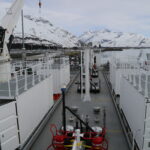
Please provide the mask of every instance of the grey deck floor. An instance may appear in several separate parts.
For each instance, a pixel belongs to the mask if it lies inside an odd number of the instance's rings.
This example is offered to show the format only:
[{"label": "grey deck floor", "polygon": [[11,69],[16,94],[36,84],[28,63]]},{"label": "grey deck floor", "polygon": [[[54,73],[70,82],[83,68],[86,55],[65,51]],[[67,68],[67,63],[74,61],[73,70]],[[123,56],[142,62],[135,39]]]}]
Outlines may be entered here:
[{"label": "grey deck floor", "polygon": [[[107,137],[109,144],[109,150],[129,150],[128,145],[123,133],[119,120],[112,101],[110,96],[104,79],[101,73],[100,72],[101,86],[101,93],[97,94],[91,94],[91,102],[82,102],[80,96],[80,94],[76,93],[76,84],[73,84],[68,93],[66,96],[66,102],[68,106],[72,106],[75,105],[79,107],[79,114],[84,114],[84,117],[87,113],[89,115],[90,119],[90,125],[95,125],[93,120],[96,116],[94,115],[93,111],[93,107],[96,106],[100,106],[103,110],[104,106],[106,110],[106,123],[107,133]],[[37,139],[33,145],[32,144],[31,150],[46,150],[47,147],[51,142],[50,124],[55,124],[59,126],[60,127],[62,123],[62,110],[61,105],[59,105],[57,110],[53,113],[53,115],[45,127],[42,132]],[[100,121],[99,125],[102,125],[102,114],[96,117],[98,117],[99,117],[101,121]],[[66,114],[69,116],[72,116],[68,114]]]}]

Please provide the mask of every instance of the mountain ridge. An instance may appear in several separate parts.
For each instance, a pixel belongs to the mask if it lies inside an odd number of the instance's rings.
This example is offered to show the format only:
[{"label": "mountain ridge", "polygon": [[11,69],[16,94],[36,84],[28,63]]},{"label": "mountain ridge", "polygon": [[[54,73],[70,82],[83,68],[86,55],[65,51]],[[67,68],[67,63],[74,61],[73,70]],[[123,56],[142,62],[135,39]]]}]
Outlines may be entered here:
[{"label": "mountain ridge", "polygon": [[[44,12],[41,14],[35,10],[32,9],[25,6],[24,9],[24,30],[25,44],[34,45],[43,45],[59,47],[77,47],[80,45],[77,37],[65,30],[54,25],[49,21],[48,16],[45,15]],[[22,25],[21,18],[20,18],[13,33],[14,37],[13,44],[21,44],[22,42]],[[0,9],[0,21],[6,13],[11,4],[12,3],[6,2],[1,2]]]},{"label": "mountain ridge", "polygon": [[[93,46],[98,46],[100,45],[106,47],[150,47],[150,38],[145,37],[142,35],[134,33],[116,32],[112,31],[108,29],[104,29],[96,31],[90,31],[84,32],[81,36],[77,37],[71,33],[61,28],[57,27],[50,22],[47,15],[44,15],[47,13],[42,12],[43,17],[38,13],[37,12],[33,12],[33,9],[28,9],[26,6],[24,9],[24,24],[25,40],[25,44],[39,45],[43,45],[59,47],[78,47],[80,46],[80,40],[82,44],[84,42],[87,44],[92,43]],[[15,44],[22,43],[22,34],[21,21],[21,17],[14,31],[14,34],[15,38],[13,42]],[[0,6],[0,19],[6,12],[6,7],[8,7],[9,9],[10,3],[8,3],[2,2]]]},{"label": "mountain ridge", "polygon": [[[58,27],[56,27],[48,20],[42,17],[34,17],[30,15],[24,15],[24,23],[25,39],[25,43],[29,43],[38,44],[39,41],[39,44],[49,45],[63,47],[74,47],[79,46],[78,38],[73,35],[67,31]],[[22,33],[21,22],[20,20],[16,28],[14,34],[16,38],[15,37],[14,43],[20,42],[22,42],[18,40],[20,39],[21,41]]]},{"label": "mountain ridge", "polygon": [[94,31],[90,31],[84,32],[80,37],[79,35],[79,40],[86,43],[86,44],[91,43],[92,43],[93,46],[100,46],[98,45],[109,47],[150,47],[150,38],[148,38],[142,35],[134,33],[119,32],[115,32],[108,29],[101,29],[103,30]]}]

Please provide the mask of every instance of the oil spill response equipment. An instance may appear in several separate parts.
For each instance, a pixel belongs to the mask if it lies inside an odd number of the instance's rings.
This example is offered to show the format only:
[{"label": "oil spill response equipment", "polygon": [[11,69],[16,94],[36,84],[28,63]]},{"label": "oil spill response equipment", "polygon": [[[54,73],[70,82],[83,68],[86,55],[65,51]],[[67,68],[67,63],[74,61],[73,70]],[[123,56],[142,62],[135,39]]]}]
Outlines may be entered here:
[{"label": "oil spill response equipment", "polygon": [[[90,127],[89,124],[87,117],[89,115],[86,115],[86,121],[83,121],[72,109],[65,105],[65,93],[66,92],[62,91],[62,102],[63,114],[62,118],[63,122],[63,126],[59,131],[56,126],[57,125],[52,124],[50,125],[50,129],[52,136],[52,140],[51,144],[47,147],[47,150],[53,149],[56,150],[67,150],[76,149],[95,150],[108,150],[108,142],[106,138],[106,127],[105,129],[106,121],[106,113],[104,109],[103,113],[104,117],[103,118],[103,128],[99,127]],[[66,110],[68,110],[76,119],[76,123],[75,127],[73,127],[67,128],[66,123]]]}]

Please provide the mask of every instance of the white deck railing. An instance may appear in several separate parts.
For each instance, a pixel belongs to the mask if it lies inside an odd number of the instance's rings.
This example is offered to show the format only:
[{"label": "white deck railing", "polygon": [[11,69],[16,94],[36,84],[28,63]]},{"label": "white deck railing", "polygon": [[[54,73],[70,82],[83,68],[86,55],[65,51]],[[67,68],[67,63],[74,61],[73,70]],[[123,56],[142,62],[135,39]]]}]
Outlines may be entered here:
[{"label": "white deck railing", "polygon": [[123,63],[119,64],[119,69],[123,70],[121,71],[121,75],[127,79],[133,86],[147,98],[150,98],[150,71],[148,70],[143,69],[143,67],[139,66],[141,65],[134,63],[129,63],[131,62],[127,63]]},{"label": "white deck railing", "polygon": [[147,66],[143,65],[140,63],[139,63],[137,59],[130,59],[124,60],[113,58],[112,57],[111,64],[112,65],[117,69],[120,69],[121,75],[127,79],[133,86],[147,98],[150,98],[150,65],[147,64]]},{"label": "white deck railing", "polygon": [[[0,98],[13,98],[19,95],[37,84],[51,75],[51,65],[50,61],[45,62],[41,61],[36,61],[38,62],[28,62],[20,63],[13,64],[13,68],[12,72],[2,73],[1,71],[0,76],[0,77],[4,76],[8,76],[8,80],[4,82],[0,82]],[[15,71],[16,69],[17,67],[17,71]]]}]

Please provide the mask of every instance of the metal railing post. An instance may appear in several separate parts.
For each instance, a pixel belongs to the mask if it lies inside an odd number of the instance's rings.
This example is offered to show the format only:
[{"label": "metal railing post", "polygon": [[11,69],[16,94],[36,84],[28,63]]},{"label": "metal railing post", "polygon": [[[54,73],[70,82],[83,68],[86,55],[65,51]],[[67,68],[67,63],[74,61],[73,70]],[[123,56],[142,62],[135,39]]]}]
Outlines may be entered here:
[{"label": "metal railing post", "polygon": [[27,90],[27,69],[24,69],[24,73],[25,83],[24,82],[25,85],[24,90]]},{"label": "metal railing post", "polygon": [[128,77],[128,73],[129,69],[128,68],[128,64],[126,62],[126,78],[129,79]]},{"label": "metal railing post", "polygon": [[40,60],[39,69],[39,76],[38,79],[40,83],[41,80],[41,74],[42,66],[42,62]]},{"label": "metal railing post", "polygon": [[65,93],[66,87],[62,88],[61,87],[62,95],[62,102],[63,112],[62,110],[63,118],[62,117],[63,120],[63,128],[65,133],[66,131],[66,115],[65,102]]},{"label": "metal railing post", "polygon": [[148,76],[146,72],[145,76],[146,74],[145,85],[145,98],[148,98],[148,85],[147,87],[148,83]]},{"label": "metal railing post", "polygon": [[35,84],[35,78],[34,73],[35,69],[34,68],[36,67],[32,67],[32,86],[36,85]]},{"label": "metal railing post", "polygon": [[18,83],[18,79],[17,72],[15,73],[16,83],[16,96],[20,95],[19,94]]},{"label": "metal railing post", "polygon": [[129,66],[129,74],[128,72],[129,79],[130,84],[132,81],[131,68],[131,66]]},{"label": "metal railing post", "polygon": [[138,87],[140,93],[141,91],[142,93],[141,81],[141,71],[139,67],[139,89]]},{"label": "metal railing post", "polygon": [[11,91],[10,84],[10,80],[8,76],[7,75],[8,79],[8,92],[10,98],[11,96]]},{"label": "metal railing post", "polygon": [[136,68],[134,66],[134,70],[133,81],[133,86],[136,87]]},{"label": "metal railing post", "polygon": [[124,75],[126,79],[128,78],[127,73],[126,63],[124,63]]},{"label": "metal railing post", "polygon": [[20,77],[22,74],[22,65],[20,61],[19,66],[20,71],[19,69],[20,73]]},{"label": "metal railing post", "polygon": [[46,63],[46,76],[47,78],[49,74],[48,69],[48,60]]}]

